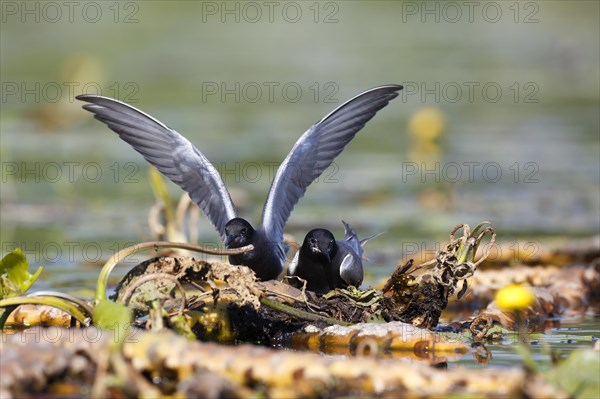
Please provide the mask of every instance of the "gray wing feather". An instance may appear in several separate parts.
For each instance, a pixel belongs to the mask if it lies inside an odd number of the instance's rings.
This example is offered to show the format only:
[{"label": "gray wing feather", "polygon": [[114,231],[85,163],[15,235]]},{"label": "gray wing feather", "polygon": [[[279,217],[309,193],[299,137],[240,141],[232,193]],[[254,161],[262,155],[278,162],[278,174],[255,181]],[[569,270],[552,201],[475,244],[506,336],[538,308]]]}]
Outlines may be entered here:
[{"label": "gray wing feather", "polygon": [[358,287],[362,284],[363,278],[363,273],[362,262],[360,258],[356,258],[353,254],[349,253],[344,256],[344,257],[341,263],[339,271],[341,278],[348,284],[353,286]]},{"label": "gray wing feather", "polygon": [[385,233],[383,232],[379,232],[381,233],[377,233],[365,238],[361,239],[360,242],[360,246],[363,247],[366,243],[372,239],[377,237]]},{"label": "gray wing feather", "polygon": [[334,110],[314,125],[301,136],[279,168],[271,185],[263,211],[262,220],[267,235],[271,240],[278,241],[282,240],[284,226],[294,206],[304,194],[308,186],[326,169],[330,166],[334,159],[375,114],[397,96],[402,87],[398,85],[386,85],[369,90],[354,97]]},{"label": "gray wing feather", "polygon": [[351,226],[351,225],[342,220],[345,230],[345,241],[354,251],[359,257],[362,257],[363,251],[361,241],[356,233]]},{"label": "gray wing feather", "polygon": [[104,123],[118,134],[120,138],[129,144],[164,175],[188,193],[193,202],[198,205],[220,234],[221,238],[225,239],[225,226],[228,221],[236,217],[237,213],[235,207],[220,175],[214,167],[193,144],[180,134],[149,115],[125,103],[106,97],[91,95],[81,95],[76,98],[89,103],[82,107],[93,114],[95,118]]}]

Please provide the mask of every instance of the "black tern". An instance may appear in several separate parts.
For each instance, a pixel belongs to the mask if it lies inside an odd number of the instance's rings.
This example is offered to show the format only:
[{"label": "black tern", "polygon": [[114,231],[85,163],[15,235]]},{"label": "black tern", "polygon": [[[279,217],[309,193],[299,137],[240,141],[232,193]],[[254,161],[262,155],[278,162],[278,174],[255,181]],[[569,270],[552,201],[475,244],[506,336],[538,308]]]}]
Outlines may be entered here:
[{"label": "black tern", "polygon": [[[331,232],[325,229],[314,229],[307,234],[303,243],[290,263],[288,270],[288,276],[297,276],[307,281],[306,289],[319,294],[324,294],[336,288],[345,288],[350,285],[358,287],[362,284],[363,276],[362,256],[363,252],[362,246],[374,236],[361,240],[349,224],[343,221],[345,231],[345,240],[336,240]],[[299,283],[291,279],[291,284],[300,287]]]},{"label": "black tern", "polygon": [[376,113],[396,97],[403,87],[399,85],[385,85],[363,92],[339,106],[311,127],[302,135],[279,167],[271,184],[262,213],[262,226],[255,229],[245,220],[238,217],[236,209],[221,177],[216,169],[200,151],[182,135],[151,116],[127,104],[114,99],[95,95],[78,95],[77,100],[90,102],[82,107],[92,113],[96,119],[104,123],[123,140],[129,144],[164,175],[187,192],[215,227],[227,248],[237,248],[253,243],[254,249],[241,255],[229,256],[230,264],[249,266],[260,280],[276,279],[283,269],[286,258],[287,247],[283,241],[284,227],[294,206],[304,194],[308,186],[330,166],[334,159]]}]

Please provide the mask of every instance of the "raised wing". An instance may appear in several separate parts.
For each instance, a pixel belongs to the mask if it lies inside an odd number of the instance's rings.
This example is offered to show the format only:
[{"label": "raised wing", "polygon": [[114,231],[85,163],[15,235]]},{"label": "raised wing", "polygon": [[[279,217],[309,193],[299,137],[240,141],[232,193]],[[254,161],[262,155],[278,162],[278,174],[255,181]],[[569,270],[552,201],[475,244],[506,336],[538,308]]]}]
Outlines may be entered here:
[{"label": "raised wing", "polygon": [[397,96],[403,86],[397,85],[386,85],[369,90],[358,95],[338,107],[314,125],[302,135],[278,169],[270,188],[263,211],[262,222],[268,237],[274,241],[281,241],[283,236],[283,230],[293,208],[298,201],[304,194],[308,186],[328,168],[334,159],[375,114]]},{"label": "raised wing", "polygon": [[119,135],[121,139],[129,144],[164,175],[188,193],[192,201],[196,203],[216,228],[224,241],[225,235],[225,226],[228,221],[236,217],[237,213],[230,196],[219,173],[200,151],[196,148],[182,135],[145,113],[125,103],[110,98],[93,95],[82,95],[75,97],[79,100],[91,103],[82,107],[93,113],[95,118],[104,123]]}]

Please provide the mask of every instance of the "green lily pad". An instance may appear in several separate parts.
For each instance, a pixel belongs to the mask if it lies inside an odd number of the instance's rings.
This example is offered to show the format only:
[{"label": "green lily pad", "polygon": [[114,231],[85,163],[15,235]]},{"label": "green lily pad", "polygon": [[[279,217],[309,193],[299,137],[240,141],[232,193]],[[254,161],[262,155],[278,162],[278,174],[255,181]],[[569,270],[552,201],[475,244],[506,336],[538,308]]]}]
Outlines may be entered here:
[{"label": "green lily pad", "polygon": [[4,256],[0,261],[0,299],[22,295],[28,290],[37,279],[43,270],[41,265],[34,274],[30,274],[28,270],[29,266],[27,259],[20,249],[16,249]]},{"label": "green lily pad", "polygon": [[122,343],[128,335],[129,329],[131,328],[132,314],[131,309],[122,304],[111,301],[107,299],[103,299],[98,302],[94,308],[93,317],[94,324],[100,328],[113,331],[115,335],[115,340]]}]

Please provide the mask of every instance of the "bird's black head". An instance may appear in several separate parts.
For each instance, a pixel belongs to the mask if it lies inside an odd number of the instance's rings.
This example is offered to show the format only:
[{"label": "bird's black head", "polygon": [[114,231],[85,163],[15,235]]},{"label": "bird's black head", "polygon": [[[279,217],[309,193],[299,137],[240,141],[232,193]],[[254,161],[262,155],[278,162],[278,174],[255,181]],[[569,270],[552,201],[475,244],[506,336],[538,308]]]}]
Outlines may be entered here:
[{"label": "bird's black head", "polygon": [[253,238],[255,230],[245,219],[239,218],[235,218],[228,221],[225,227],[226,235],[225,246],[228,248],[237,248],[245,246],[253,243]]},{"label": "bird's black head", "polygon": [[323,229],[313,229],[306,236],[301,250],[307,251],[312,256],[324,259],[329,263],[337,253],[337,245],[334,236],[329,230]]}]

